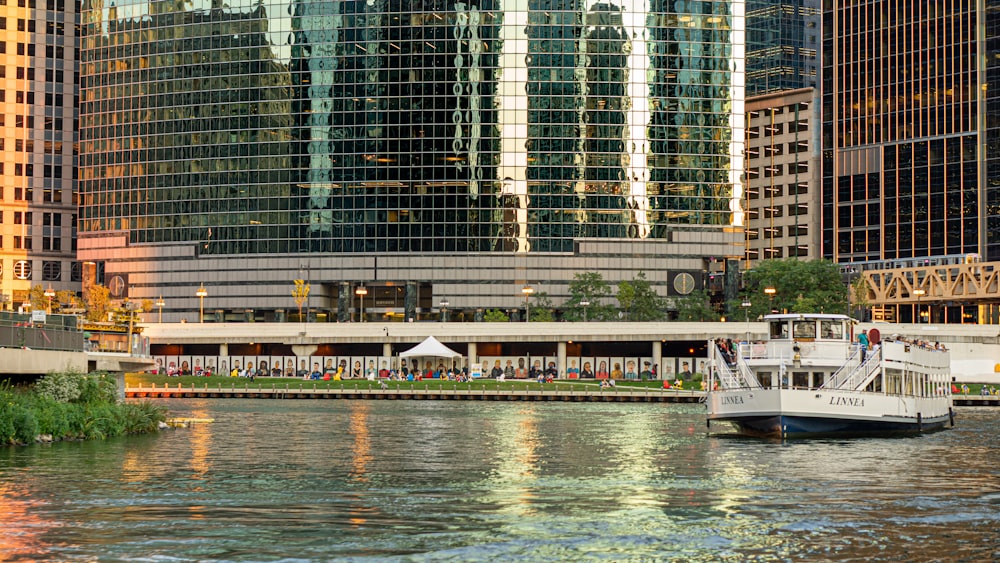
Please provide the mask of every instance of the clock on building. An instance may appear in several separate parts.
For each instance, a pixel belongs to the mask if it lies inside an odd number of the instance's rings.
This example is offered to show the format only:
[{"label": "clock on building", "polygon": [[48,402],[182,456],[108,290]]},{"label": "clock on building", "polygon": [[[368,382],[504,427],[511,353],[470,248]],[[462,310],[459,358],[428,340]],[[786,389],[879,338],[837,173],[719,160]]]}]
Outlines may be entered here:
[{"label": "clock on building", "polygon": [[673,284],[675,291],[683,296],[689,294],[695,289],[695,281],[693,276],[689,273],[679,273],[674,277]]},{"label": "clock on building", "polygon": [[110,280],[108,286],[111,296],[116,298],[120,298],[124,296],[127,283],[125,279],[122,275],[114,275]]}]

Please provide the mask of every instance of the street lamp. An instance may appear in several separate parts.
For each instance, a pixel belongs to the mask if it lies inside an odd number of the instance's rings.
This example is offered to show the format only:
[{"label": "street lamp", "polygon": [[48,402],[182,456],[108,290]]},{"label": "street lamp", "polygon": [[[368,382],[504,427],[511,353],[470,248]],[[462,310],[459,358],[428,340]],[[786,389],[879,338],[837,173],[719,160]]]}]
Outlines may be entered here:
[{"label": "street lamp", "polygon": [[[922,314],[920,301],[922,297],[926,294],[926,291],[922,289],[914,289],[913,293],[917,298],[917,309],[918,319],[923,316]],[[928,324],[929,322],[929,316],[930,316],[928,311]]]},{"label": "street lamp", "polygon": [[746,342],[750,342],[749,310],[753,304],[748,300],[744,300],[741,304],[741,306],[744,310],[745,314],[746,330]]},{"label": "street lamp", "polygon": [[447,308],[450,304],[447,298],[443,297],[439,304],[441,311],[441,322],[447,322]]},{"label": "street lamp", "polygon": [[161,294],[158,300],[153,304],[159,308],[158,317],[158,322],[162,324],[162,311],[165,304]]},{"label": "street lamp", "polygon": [[579,303],[583,308],[583,321],[587,323],[587,309],[590,305],[590,301],[586,298],[583,298]]},{"label": "street lamp", "polygon": [[771,307],[771,312],[774,313],[778,312],[774,308],[773,303],[774,297],[776,293],[776,289],[772,286],[768,286],[764,288],[764,293],[768,295],[770,301]]},{"label": "street lamp", "polygon": [[44,296],[48,298],[48,303],[47,314],[52,314],[52,301],[56,294],[55,290],[51,287],[51,282],[48,287],[44,292]]},{"label": "street lamp", "polygon": [[202,323],[204,322],[204,317],[203,313],[204,309],[203,306],[204,302],[204,298],[208,295],[207,291],[202,282],[200,286],[196,292],[196,296],[199,297],[200,304],[199,311],[199,322]]},{"label": "street lamp", "polygon": [[364,322],[364,296],[368,294],[367,288],[363,285],[362,285],[355,289],[355,294],[359,296],[360,300],[360,315],[359,322]]},{"label": "street lamp", "polygon": [[126,294],[124,301],[125,309],[129,319],[128,332],[128,353],[130,357],[133,353],[133,344],[134,310],[134,306]]},{"label": "street lamp", "polygon": [[525,297],[525,322],[529,322],[530,313],[529,306],[529,299],[530,295],[534,293],[534,288],[531,286],[526,284],[521,290]]}]

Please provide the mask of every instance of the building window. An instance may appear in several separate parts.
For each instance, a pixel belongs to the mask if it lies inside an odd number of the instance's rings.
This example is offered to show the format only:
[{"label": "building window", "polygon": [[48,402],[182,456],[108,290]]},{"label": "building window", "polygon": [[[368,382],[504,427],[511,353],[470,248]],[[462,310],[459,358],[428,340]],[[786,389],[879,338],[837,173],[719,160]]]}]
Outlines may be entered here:
[{"label": "building window", "polygon": [[31,275],[31,262],[26,260],[21,260],[14,263],[14,278],[21,280],[25,280],[30,279]]},{"label": "building window", "polygon": [[60,281],[61,275],[61,263],[56,261],[45,261],[43,264],[43,281]]}]

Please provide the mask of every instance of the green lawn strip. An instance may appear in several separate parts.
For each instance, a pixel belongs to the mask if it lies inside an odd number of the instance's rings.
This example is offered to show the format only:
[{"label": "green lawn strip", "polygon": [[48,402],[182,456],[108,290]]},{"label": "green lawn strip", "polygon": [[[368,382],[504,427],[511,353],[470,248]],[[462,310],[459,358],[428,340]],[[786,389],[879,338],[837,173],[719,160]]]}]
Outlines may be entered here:
[{"label": "green lawn strip", "polygon": [[[126,388],[131,389],[148,387],[194,389],[216,389],[309,390],[316,389],[353,390],[380,389],[380,382],[361,379],[352,379],[340,381],[306,380],[295,378],[281,378],[263,377],[252,379],[221,376],[201,377],[190,376],[172,377],[141,373],[126,375]],[[527,391],[541,391],[545,390],[589,392],[602,390],[597,380],[558,380],[552,383],[541,384],[535,381],[521,380],[499,382],[493,379],[477,379],[470,382],[460,382],[448,380],[400,381],[385,381],[389,389],[420,390]],[[675,391],[671,389],[664,390],[662,381],[618,381],[614,388],[605,388],[604,392],[639,391]],[[695,389],[698,384],[689,382],[686,390]]]}]

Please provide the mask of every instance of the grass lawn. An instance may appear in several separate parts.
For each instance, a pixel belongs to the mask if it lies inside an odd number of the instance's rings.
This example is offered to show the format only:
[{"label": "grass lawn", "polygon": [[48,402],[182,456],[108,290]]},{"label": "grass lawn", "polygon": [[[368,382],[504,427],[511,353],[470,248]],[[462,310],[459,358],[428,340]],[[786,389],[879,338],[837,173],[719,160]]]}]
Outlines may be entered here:
[{"label": "grass lawn", "polygon": [[[260,377],[253,380],[223,376],[200,377],[192,376],[173,377],[143,373],[126,375],[126,388],[149,387],[168,387],[226,389],[379,389],[379,382],[360,379],[352,379],[340,381],[304,380],[297,378],[284,378]],[[534,390],[549,389],[567,391],[593,391],[601,389],[597,380],[559,380],[550,384],[540,384],[534,381],[523,380],[499,382],[493,379],[484,378],[462,383],[448,380],[398,381],[388,381],[389,388],[439,390],[443,389],[508,390]],[[663,390],[663,381],[616,381],[616,387],[604,391]],[[684,389],[689,390],[700,389],[700,383],[689,381]]]}]

